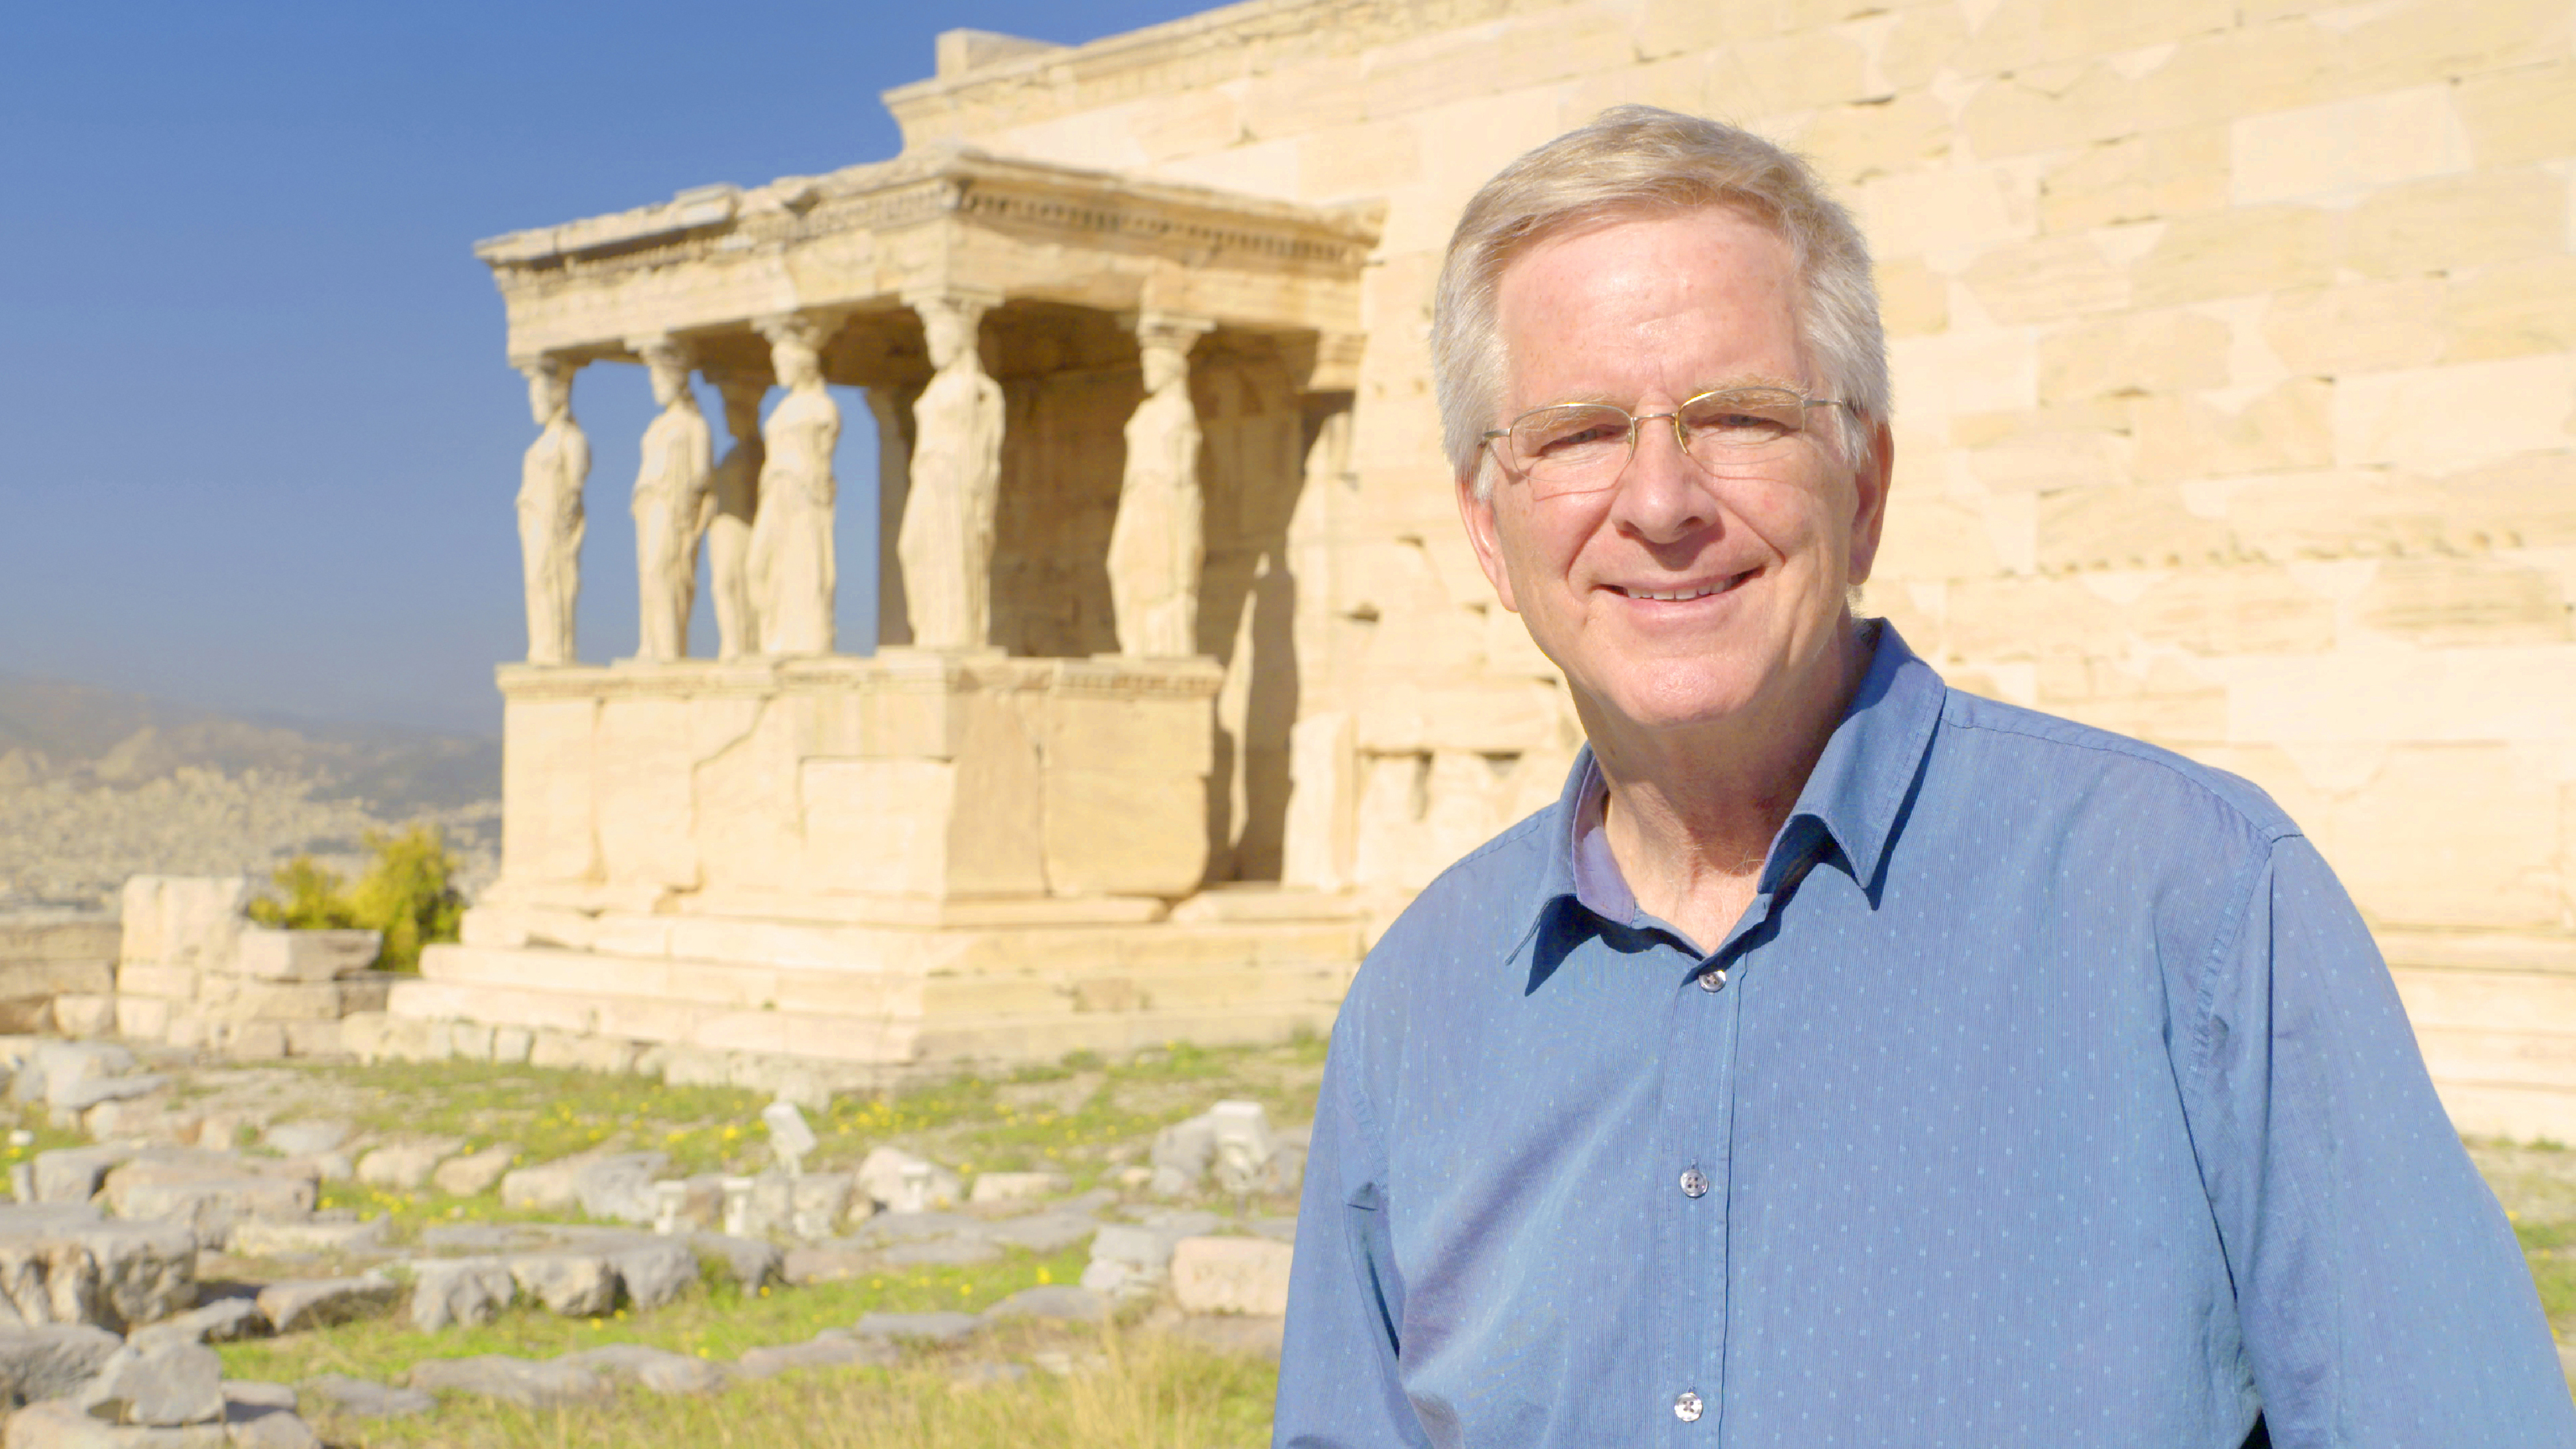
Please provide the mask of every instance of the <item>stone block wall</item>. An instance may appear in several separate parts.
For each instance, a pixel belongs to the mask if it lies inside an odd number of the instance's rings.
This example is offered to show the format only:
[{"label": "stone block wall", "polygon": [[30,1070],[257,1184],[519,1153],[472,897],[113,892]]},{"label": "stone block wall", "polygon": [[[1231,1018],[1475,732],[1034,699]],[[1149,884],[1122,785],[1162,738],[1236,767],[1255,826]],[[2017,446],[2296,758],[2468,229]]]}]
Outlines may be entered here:
[{"label": "stone block wall", "polygon": [[2092,0],[1580,0],[1576,1],[1269,0],[1064,50],[1007,56],[889,93],[910,145],[955,138],[1001,152],[1320,203],[1384,203],[1385,232],[1367,284],[1367,345],[1340,455],[1316,460],[1294,524],[1300,720],[1334,715],[1302,762],[1356,838],[1288,852],[1401,892],[1552,791],[1577,736],[1548,663],[1494,604],[1460,537],[1430,395],[1425,341],[1430,283],[1459,205],[1501,163],[1615,102],[1640,100],[1732,118],[1808,153],[1862,216],[1879,258],[1898,395],[1896,497],[1870,601],[1958,685],[2147,737],[2256,779],[2307,824],[2377,925],[2440,932],[2576,933],[2576,652],[2568,601],[2576,579],[2575,53],[2569,8],[2553,0],[2395,0],[2363,9],[2307,3],[2135,6]]},{"label": "stone block wall", "polygon": [[1220,678],[1205,662],[955,658],[890,651],[875,658],[601,669],[505,668],[505,875],[482,903],[656,910],[668,903],[756,917],[794,901],[793,916],[832,898],[861,911],[867,898],[931,901],[980,897],[1187,897],[1202,881],[1209,850],[1210,705]]},{"label": "stone block wall", "polygon": [[112,991],[120,934],[119,922],[110,916],[56,912],[0,916],[0,1033],[21,1034],[51,1029],[54,1002],[59,996],[100,996]]},{"label": "stone block wall", "polygon": [[382,1011],[394,976],[370,970],[382,942],[374,930],[279,930],[251,924],[245,912],[253,892],[248,879],[139,876],[129,880],[123,895],[123,926],[112,996],[81,1002],[82,1010],[59,1013],[64,1031],[76,1035],[112,1030],[119,1036],[252,1058],[334,1054],[341,1050],[341,1021],[352,1013]]}]

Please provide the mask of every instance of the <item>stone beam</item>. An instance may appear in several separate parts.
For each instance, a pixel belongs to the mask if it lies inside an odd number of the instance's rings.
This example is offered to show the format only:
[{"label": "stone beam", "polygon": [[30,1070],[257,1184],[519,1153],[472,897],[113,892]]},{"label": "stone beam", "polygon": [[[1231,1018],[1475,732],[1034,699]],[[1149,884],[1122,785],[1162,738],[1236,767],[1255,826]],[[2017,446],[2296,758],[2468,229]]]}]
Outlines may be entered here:
[{"label": "stone beam", "polygon": [[477,246],[506,302],[512,351],[618,355],[627,335],[737,329],[752,317],[795,311],[889,308],[903,295],[960,286],[1114,311],[1153,309],[1207,316],[1225,325],[1263,332],[1359,333],[1359,274],[1376,237],[1377,217],[984,155],[964,148],[944,148],[816,178],[792,178],[746,191],[708,187],[654,207],[496,238]]}]

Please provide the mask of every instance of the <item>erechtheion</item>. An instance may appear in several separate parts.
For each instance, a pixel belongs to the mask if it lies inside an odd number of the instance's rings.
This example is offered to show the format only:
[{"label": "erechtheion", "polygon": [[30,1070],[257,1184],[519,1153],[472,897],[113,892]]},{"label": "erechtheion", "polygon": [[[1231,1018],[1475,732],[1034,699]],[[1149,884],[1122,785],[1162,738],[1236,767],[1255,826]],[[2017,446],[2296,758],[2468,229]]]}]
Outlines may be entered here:
[{"label": "erechtheion", "polygon": [[[1619,101],[1645,101],[1730,117],[1808,152],[1861,212],[1876,249],[1897,380],[1897,498],[1869,603],[1961,686],[2141,735],[2254,778],[2306,824],[2372,920],[2461,1126],[2576,1139],[2576,661],[2568,594],[2576,575],[2576,49],[2564,0],[2377,0],[2369,5],[2110,0],[1261,0],[1068,49],[967,31],[941,37],[935,76],[887,94],[906,141],[897,159],[520,232],[481,245],[508,309],[507,356],[541,382],[527,494],[533,662],[508,665],[505,873],[382,1025],[388,1050],[484,1053],[503,1026],[615,1063],[806,1057],[880,1071],[1322,1026],[1373,926],[1465,848],[1553,796],[1578,738],[1550,665],[1492,600],[1459,535],[1424,358],[1429,283],[1458,206],[1504,160]],[[559,641],[580,510],[570,414],[548,403],[584,369],[684,358],[728,400],[724,467],[757,472],[757,514],[725,502],[711,548],[727,631],[686,659],[625,659],[631,640]],[[824,382],[863,388],[880,437],[881,639],[831,640],[830,471]],[[764,462],[741,398],[776,384]],[[594,550],[594,587],[637,587]]]}]

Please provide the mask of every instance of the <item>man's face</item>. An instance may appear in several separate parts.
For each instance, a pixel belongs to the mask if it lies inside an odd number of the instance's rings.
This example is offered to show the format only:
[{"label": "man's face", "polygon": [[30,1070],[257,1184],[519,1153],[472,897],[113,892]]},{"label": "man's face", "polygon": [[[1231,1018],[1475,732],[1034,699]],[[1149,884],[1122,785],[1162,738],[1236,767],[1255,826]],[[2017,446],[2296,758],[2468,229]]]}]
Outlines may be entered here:
[{"label": "man's face", "polygon": [[[1813,409],[1809,427],[1777,460],[1712,476],[1679,450],[1669,421],[1644,424],[1625,472],[1610,489],[1540,499],[1488,455],[1494,485],[1484,501],[1459,479],[1459,505],[1480,561],[1506,607],[1522,614],[1537,645],[1561,667],[1594,732],[1624,723],[1651,731],[1725,722],[1793,721],[1839,675],[1848,588],[1866,578],[1878,542],[1887,478],[1886,436],[1868,464],[1842,460],[1828,409]],[[1729,208],[1618,222],[1541,242],[1507,267],[1498,284],[1498,334],[1507,356],[1497,429],[1534,407],[1574,401],[1609,402],[1637,415],[1664,413],[1710,389],[1767,384],[1819,395],[1823,385],[1798,338],[1799,286],[1789,245],[1763,224]]]}]

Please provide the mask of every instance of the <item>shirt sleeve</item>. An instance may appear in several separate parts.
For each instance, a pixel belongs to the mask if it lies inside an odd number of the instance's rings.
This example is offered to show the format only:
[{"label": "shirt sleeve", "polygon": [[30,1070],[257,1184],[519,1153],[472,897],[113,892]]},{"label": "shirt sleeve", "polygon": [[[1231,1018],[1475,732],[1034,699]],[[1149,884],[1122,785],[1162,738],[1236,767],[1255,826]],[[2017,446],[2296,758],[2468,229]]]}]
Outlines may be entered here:
[{"label": "shirt sleeve", "polygon": [[2271,1442],[2286,1449],[2331,1445],[2475,1444],[2491,1448],[2576,1444],[2576,1416],[2535,1289],[2508,1222],[2467,1156],[2434,1091],[2390,976],[2355,906],[2306,839],[2287,834],[2250,860],[2238,908],[2216,934],[2190,1011],[2178,1015],[2174,1046],[2187,1114],[2238,1302],[2239,1322]]},{"label": "shirt sleeve", "polygon": [[1385,1157],[1358,1086],[1351,1031],[1337,1032],[1321,1088],[1300,1204],[1272,1440],[1274,1449],[1378,1449],[1429,1444],[1397,1375],[1404,1290],[1394,1263],[1387,1220]]}]

